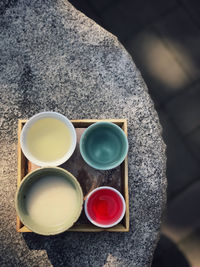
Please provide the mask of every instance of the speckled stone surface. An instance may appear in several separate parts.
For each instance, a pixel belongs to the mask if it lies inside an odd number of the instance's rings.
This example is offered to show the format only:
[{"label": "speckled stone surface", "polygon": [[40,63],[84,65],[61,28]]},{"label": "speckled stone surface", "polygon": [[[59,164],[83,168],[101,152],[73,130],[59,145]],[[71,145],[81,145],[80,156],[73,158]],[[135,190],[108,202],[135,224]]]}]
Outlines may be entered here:
[{"label": "speckled stone surface", "polygon": [[[0,267],[19,266],[93,266],[97,267],[106,266],[146,266],[150,265],[155,247],[158,240],[162,214],[166,202],[165,151],[165,146],[161,137],[161,130],[156,112],[140,74],[129,55],[115,37],[103,29],[71,6],[67,1],[48,0],[2,0],[0,4],[0,123],[0,167],[1,171],[0,190],[1,207],[0,212]],[[15,215],[14,198],[16,189],[17,169],[17,118],[27,118],[36,113],[45,110],[58,111],[71,119],[84,118],[128,118],[129,158],[130,229],[129,233],[80,233],[66,232],[60,235],[51,237],[45,237],[30,233],[24,234],[16,233],[15,226]]]}]

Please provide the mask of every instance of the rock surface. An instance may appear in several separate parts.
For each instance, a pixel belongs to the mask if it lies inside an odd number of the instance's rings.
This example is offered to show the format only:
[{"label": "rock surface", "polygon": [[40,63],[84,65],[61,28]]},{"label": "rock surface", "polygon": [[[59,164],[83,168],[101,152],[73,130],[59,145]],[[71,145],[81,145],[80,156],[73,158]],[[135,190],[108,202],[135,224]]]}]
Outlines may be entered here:
[{"label": "rock surface", "polygon": [[[1,172],[0,193],[1,204],[0,215],[0,266],[96,266],[146,266],[150,265],[155,247],[158,240],[162,214],[166,202],[165,151],[165,146],[161,137],[161,130],[158,118],[144,82],[130,56],[116,38],[78,11],[66,1],[56,0],[3,0],[0,4],[0,127]],[[60,235],[51,237],[44,237],[30,233],[24,234],[16,233],[15,226],[15,211],[14,200],[16,188],[17,170],[17,118],[27,118],[43,110],[57,111],[65,115],[70,119],[95,118],[128,118],[129,152],[129,185],[130,207],[130,233],[80,233],[66,232]]]}]

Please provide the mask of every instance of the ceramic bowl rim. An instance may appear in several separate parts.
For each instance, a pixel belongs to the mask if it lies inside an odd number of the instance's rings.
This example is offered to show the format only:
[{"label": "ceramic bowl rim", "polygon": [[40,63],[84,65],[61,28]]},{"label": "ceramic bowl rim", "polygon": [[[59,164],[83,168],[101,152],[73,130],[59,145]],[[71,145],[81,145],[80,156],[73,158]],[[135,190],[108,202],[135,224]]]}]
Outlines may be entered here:
[{"label": "ceramic bowl rim", "polygon": [[[127,155],[129,147],[128,140],[128,139],[124,131],[116,124],[112,122],[104,121],[99,121],[101,122],[96,122],[89,126],[83,133],[80,139],[80,143],[79,146],[81,155],[84,160],[87,164],[95,169],[100,170],[108,170],[113,169],[120,165],[123,162]],[[121,157],[115,164],[112,163],[106,166],[107,167],[100,166],[93,164],[94,163],[90,161],[86,155],[85,157],[85,153],[83,150],[83,143],[86,136],[92,129],[102,125],[103,126],[109,125],[111,127],[115,127],[120,133],[123,138],[124,138],[126,147],[125,150],[124,154]]]},{"label": "ceramic bowl rim", "polygon": [[[123,218],[125,214],[126,210],[126,203],[124,198],[120,192],[116,189],[112,187],[108,186],[100,186],[102,187],[98,187],[93,190],[87,195],[84,205],[84,209],[86,216],[90,222],[96,226],[103,228],[110,228],[118,224]],[[103,189],[108,189],[113,191],[118,194],[118,195],[122,201],[123,207],[122,213],[121,214],[118,220],[111,224],[102,224],[98,223],[91,218],[88,212],[87,207],[88,202],[91,196],[96,192]]]},{"label": "ceramic bowl rim", "polygon": [[[15,208],[19,217],[21,222],[26,226],[33,232],[42,235],[54,235],[62,233],[69,229],[69,228],[73,226],[73,224],[77,221],[81,214],[83,207],[83,192],[79,182],[78,181],[74,175],[68,171],[62,168],[58,167],[44,167],[34,170],[26,175],[21,182],[15,194]],[[39,172],[45,170],[46,168],[46,170],[50,169],[57,170],[62,172],[68,175],[73,182],[73,183],[77,185],[78,190],[77,191],[80,197],[80,199],[79,208],[75,217],[72,223],[66,227],[65,226],[58,230],[52,232],[52,231],[43,232],[41,231],[36,230],[28,225],[21,214],[19,207],[18,199],[20,191],[22,187],[28,178],[30,179],[33,179],[34,175],[34,173]],[[30,178],[28,177],[32,176],[32,178]]]},{"label": "ceramic bowl rim", "polygon": [[[23,127],[21,132],[20,139],[20,145],[23,153],[27,159],[33,163],[38,166],[44,167],[49,166],[58,166],[62,164],[68,160],[72,155],[76,147],[77,139],[77,137],[75,129],[73,125],[69,119],[65,116],[57,112],[49,111],[45,111],[36,114],[29,118]],[[70,148],[65,154],[62,158],[60,158],[57,160],[49,162],[41,161],[34,157],[28,149],[25,142],[26,136],[28,129],[38,120],[42,118],[53,118],[58,119],[58,120],[63,122],[67,126],[70,131],[72,139],[72,142]]]}]

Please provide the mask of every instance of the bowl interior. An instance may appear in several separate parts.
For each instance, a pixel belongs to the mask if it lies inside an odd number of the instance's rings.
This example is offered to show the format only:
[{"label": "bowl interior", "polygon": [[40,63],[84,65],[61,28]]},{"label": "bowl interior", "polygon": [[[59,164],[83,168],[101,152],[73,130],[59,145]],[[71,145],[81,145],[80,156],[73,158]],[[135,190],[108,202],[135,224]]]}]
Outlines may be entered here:
[{"label": "bowl interior", "polygon": [[75,149],[76,143],[76,132],[71,122],[63,115],[56,112],[42,112],[35,115],[28,120],[22,129],[20,141],[21,147],[24,154],[30,161],[39,166],[56,166],[60,165],[70,158]]},{"label": "bowl interior", "polygon": [[[60,168],[41,168],[27,175],[23,180],[16,194],[16,208],[19,216],[24,225],[25,225],[34,232],[45,235],[48,235],[60,233],[70,228],[79,217],[82,209],[83,199],[82,189],[74,176],[70,173]],[[67,203],[67,198],[70,197],[65,194],[68,192],[73,195],[72,196],[70,203]],[[50,212],[50,216],[46,214],[48,209]],[[70,191],[63,191],[64,190],[68,190],[69,187]]]},{"label": "bowl interior", "polygon": [[110,227],[112,227],[120,222],[124,216],[126,207],[125,201],[121,193],[114,188],[106,186],[101,187],[97,188],[90,193],[87,198],[84,205],[85,211],[87,217],[94,225],[105,228]]},{"label": "bowl interior", "polygon": [[93,125],[88,128],[84,133],[81,139],[80,146],[81,153],[85,161],[90,165],[95,168],[100,169],[108,169],[113,168],[119,165],[124,159],[127,153],[128,149],[128,145],[127,138],[125,134],[120,127],[112,123],[105,122],[101,122]]}]

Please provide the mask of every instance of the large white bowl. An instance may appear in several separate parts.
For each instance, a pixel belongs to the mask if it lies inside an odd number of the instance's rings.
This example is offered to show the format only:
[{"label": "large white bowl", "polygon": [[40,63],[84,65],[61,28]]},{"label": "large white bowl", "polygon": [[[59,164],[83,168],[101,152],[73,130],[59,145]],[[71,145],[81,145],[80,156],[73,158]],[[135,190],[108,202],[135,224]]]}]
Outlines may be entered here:
[{"label": "large white bowl", "polygon": [[[71,227],[78,219],[80,215],[82,210],[83,200],[83,194],[82,189],[77,179],[69,172],[59,167],[43,167],[45,168],[40,168],[27,174],[23,179],[17,191],[15,201],[15,205],[16,209],[21,221],[25,225],[31,230],[36,233],[43,235],[53,235],[61,233],[65,231]],[[37,182],[41,181],[49,176],[57,178],[58,177],[64,181],[70,182],[76,192],[76,203],[70,203],[74,208],[74,212],[68,214],[64,221],[63,220],[59,223],[51,224],[50,225],[42,224],[36,218],[32,218],[28,209],[27,203],[27,199],[32,189]],[[52,201],[49,199],[50,203]],[[48,206],[48,200],[47,203]]]},{"label": "large white bowl", "polygon": [[[75,129],[73,125],[68,118],[59,113],[55,112],[42,112],[35,115],[28,120],[25,124],[22,130],[20,138],[21,149],[28,160],[35,164],[39,166],[45,167],[46,166],[58,166],[62,164],[70,158],[74,151],[76,146],[77,138]],[[38,120],[44,118],[54,118],[59,120],[65,124],[69,130],[71,135],[71,143],[70,147],[66,152],[66,153],[63,157],[58,159],[55,161],[47,162],[46,160],[45,162],[38,159],[34,156],[31,153],[28,148],[26,144],[26,139],[29,128]]]}]

